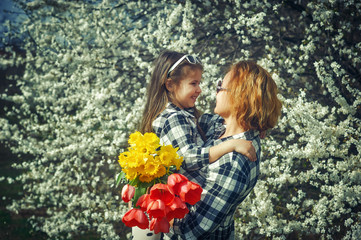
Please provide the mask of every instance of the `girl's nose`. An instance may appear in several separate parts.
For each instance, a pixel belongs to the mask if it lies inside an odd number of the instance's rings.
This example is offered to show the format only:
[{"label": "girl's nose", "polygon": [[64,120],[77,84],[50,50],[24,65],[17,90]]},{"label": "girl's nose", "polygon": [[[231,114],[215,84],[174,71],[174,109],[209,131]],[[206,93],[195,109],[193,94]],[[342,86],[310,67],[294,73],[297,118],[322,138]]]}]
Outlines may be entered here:
[{"label": "girl's nose", "polygon": [[201,94],[202,90],[200,86],[199,84],[196,90],[199,94],[200,92]]}]

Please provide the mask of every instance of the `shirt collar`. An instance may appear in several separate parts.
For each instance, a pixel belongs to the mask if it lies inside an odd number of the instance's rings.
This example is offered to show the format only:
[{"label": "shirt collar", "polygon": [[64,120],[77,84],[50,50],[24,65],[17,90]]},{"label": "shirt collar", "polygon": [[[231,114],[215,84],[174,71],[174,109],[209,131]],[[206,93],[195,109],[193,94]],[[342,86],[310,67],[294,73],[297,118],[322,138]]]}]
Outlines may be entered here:
[{"label": "shirt collar", "polygon": [[252,140],[258,136],[259,134],[259,132],[254,130],[250,130],[245,132],[240,133],[227,137],[220,139],[214,139],[213,145],[220,144],[218,143],[223,142],[232,139],[241,139]]},{"label": "shirt collar", "polygon": [[258,136],[259,134],[259,132],[255,130],[248,130],[250,131],[241,132],[243,133],[236,134],[232,136],[229,137],[231,138],[238,139],[242,138],[243,139],[251,140]]},{"label": "shirt collar", "polygon": [[167,107],[169,109],[173,110],[178,111],[187,117],[195,118],[194,113],[194,108],[190,108],[182,109],[177,106],[174,104],[170,102],[168,102]]}]

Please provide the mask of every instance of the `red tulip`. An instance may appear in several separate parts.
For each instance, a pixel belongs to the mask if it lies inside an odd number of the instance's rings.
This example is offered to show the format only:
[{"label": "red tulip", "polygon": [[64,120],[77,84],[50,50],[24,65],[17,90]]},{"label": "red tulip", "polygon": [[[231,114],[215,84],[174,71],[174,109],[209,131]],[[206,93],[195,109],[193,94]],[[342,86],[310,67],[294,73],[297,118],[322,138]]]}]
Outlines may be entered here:
[{"label": "red tulip", "polygon": [[137,200],[136,206],[138,206],[144,211],[146,211],[148,207],[149,203],[153,201],[154,200],[150,199],[150,194],[143,194],[140,198],[139,196],[138,202]]},{"label": "red tulip", "polygon": [[166,214],[166,208],[165,203],[160,199],[156,199],[158,200],[151,201],[148,206],[147,211],[147,212],[151,218],[160,218],[165,216]]},{"label": "red tulip", "polygon": [[203,190],[200,185],[191,181],[187,181],[189,182],[183,182],[180,186],[180,193],[179,195],[182,201],[186,202],[192,205],[193,205],[201,199],[201,194]]},{"label": "red tulip", "polygon": [[162,217],[164,218],[153,218],[150,223],[150,230],[154,231],[155,235],[156,234],[160,232],[167,233],[169,232],[170,225],[166,217]]},{"label": "red tulip", "polygon": [[180,186],[183,182],[187,182],[188,180],[188,178],[181,174],[175,173],[169,176],[167,181],[169,188],[173,194],[179,195],[179,190]]},{"label": "red tulip", "polygon": [[150,198],[155,200],[157,199],[161,199],[166,205],[170,204],[173,200],[175,196],[170,191],[168,187],[168,185],[159,183],[153,186],[150,191]]},{"label": "red tulip", "polygon": [[135,193],[135,187],[128,184],[127,184],[123,186],[122,191],[122,200],[125,202],[129,202],[133,197]]},{"label": "red tulip", "polygon": [[189,211],[186,204],[178,197],[175,197],[172,203],[168,206],[167,207],[167,220],[169,221],[173,219],[174,218],[180,218],[178,219],[184,218],[184,217]]},{"label": "red tulip", "polygon": [[144,212],[140,209],[134,209],[134,208],[130,210],[123,216],[122,220],[125,225],[129,227],[132,227],[137,226],[142,229],[147,229],[149,226],[149,221],[147,217]]}]

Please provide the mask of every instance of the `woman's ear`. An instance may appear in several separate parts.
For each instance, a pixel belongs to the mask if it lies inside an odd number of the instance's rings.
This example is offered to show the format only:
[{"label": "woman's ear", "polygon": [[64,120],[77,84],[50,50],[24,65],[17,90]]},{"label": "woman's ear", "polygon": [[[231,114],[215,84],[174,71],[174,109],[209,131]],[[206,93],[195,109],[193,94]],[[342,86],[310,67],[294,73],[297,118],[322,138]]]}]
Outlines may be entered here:
[{"label": "woman's ear", "polygon": [[174,88],[174,84],[172,80],[173,79],[168,78],[166,81],[165,85],[166,89],[170,92],[173,92]]}]

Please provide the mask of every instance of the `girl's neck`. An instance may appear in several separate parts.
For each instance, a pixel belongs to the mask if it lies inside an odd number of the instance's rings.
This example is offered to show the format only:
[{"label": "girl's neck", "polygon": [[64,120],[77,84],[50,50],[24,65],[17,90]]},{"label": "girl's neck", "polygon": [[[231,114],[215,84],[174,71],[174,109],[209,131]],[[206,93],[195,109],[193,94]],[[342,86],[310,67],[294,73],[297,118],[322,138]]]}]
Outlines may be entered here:
[{"label": "girl's neck", "polygon": [[226,129],[225,133],[220,137],[223,138],[235,135],[240,133],[245,132],[245,129],[238,124],[235,117],[229,116],[231,117],[225,118]]}]

